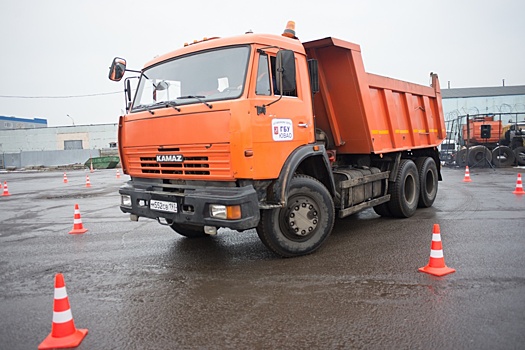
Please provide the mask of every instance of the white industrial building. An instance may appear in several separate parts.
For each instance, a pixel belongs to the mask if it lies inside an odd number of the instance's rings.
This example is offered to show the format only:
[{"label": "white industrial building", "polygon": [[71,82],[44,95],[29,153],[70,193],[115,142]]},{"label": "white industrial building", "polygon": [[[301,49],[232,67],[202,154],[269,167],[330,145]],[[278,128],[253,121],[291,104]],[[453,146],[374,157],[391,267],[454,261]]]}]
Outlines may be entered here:
[{"label": "white industrial building", "polygon": [[91,157],[96,157],[109,154],[117,155],[117,136],[118,124],[99,124],[97,125],[87,125],[52,127],[5,129],[0,129],[0,168],[24,168],[30,166],[56,166],[83,163]]},{"label": "white industrial building", "polygon": [[[471,88],[463,88],[441,89],[445,119],[448,121],[456,119],[461,116],[471,115],[479,115],[492,114],[497,115],[502,114],[515,113],[521,116],[518,121],[522,121],[525,116],[525,84],[518,86],[481,87]],[[501,119],[505,125],[509,121]]]}]

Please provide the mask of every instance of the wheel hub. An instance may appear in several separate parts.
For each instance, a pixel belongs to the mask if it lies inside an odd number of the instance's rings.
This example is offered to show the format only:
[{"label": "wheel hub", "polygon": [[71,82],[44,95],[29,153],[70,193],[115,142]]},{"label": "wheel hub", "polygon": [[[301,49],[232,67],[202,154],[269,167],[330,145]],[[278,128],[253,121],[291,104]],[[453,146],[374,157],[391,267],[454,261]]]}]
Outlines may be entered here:
[{"label": "wheel hub", "polygon": [[288,221],[290,229],[298,236],[305,236],[314,231],[317,226],[318,222],[318,209],[312,204],[307,201],[297,201],[289,207],[288,216]]}]

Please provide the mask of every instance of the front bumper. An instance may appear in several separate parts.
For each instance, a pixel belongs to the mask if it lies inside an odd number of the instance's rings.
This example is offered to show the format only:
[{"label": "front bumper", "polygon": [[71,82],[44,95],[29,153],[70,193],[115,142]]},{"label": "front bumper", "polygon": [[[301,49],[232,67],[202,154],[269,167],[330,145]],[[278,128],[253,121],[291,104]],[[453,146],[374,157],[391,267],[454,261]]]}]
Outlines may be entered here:
[{"label": "front bumper", "polygon": [[[257,194],[253,186],[235,187],[191,186],[186,185],[175,188],[171,186],[170,191],[166,191],[157,185],[144,182],[132,180],[120,188],[119,193],[131,197],[131,206],[120,205],[120,208],[123,212],[154,219],[163,219],[170,223],[176,223],[203,226],[225,227],[237,230],[243,230],[256,227],[260,218]],[[232,220],[221,219],[210,216],[210,204],[227,205],[239,205],[241,209],[241,218]],[[167,212],[150,209],[150,203],[151,199],[177,203],[177,213]]]}]

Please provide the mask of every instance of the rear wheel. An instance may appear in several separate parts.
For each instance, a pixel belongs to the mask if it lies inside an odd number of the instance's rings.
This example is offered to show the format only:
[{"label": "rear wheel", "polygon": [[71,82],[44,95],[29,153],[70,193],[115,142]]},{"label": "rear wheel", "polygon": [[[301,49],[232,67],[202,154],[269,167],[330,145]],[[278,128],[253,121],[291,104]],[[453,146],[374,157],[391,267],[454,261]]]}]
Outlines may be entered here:
[{"label": "rear wheel", "polygon": [[389,203],[389,209],[394,217],[407,218],[412,216],[417,209],[419,198],[420,187],[418,171],[414,161],[407,159],[403,159],[400,163],[397,175],[396,180],[390,187],[391,199]]},{"label": "rear wheel", "polygon": [[438,187],[438,173],[436,165],[434,160],[430,157],[421,157],[417,158],[415,163],[418,171],[419,177],[420,191],[418,203],[418,207],[423,208],[431,207],[433,204],[437,195]]},{"label": "rear wheel", "polygon": [[291,181],[288,193],[287,203],[285,207],[261,211],[261,218],[257,230],[258,236],[268,249],[283,257],[290,257],[303,255],[311,253],[319,248],[329,236],[332,230],[335,218],[334,204],[331,195],[324,185],[315,179],[305,175],[297,175]]},{"label": "rear wheel", "polygon": [[173,223],[169,226],[179,234],[188,238],[197,238],[210,236],[203,232],[204,231],[203,227],[199,226],[190,225],[186,224]]}]

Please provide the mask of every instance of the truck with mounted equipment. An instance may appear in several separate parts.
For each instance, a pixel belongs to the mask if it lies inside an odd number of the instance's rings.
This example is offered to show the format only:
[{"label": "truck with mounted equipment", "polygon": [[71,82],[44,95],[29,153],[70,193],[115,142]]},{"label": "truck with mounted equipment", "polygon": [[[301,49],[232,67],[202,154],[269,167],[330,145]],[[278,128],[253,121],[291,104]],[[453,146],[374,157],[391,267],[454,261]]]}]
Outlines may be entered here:
[{"label": "truck with mounted equipment", "polygon": [[[459,135],[459,144],[464,147],[458,151],[455,157],[457,165],[474,167],[478,165],[493,165],[497,167],[503,167],[517,165],[525,165],[525,149],[524,144],[525,132],[518,122],[518,117],[524,113],[489,113],[487,114],[480,114],[471,116],[467,115],[465,123],[461,125],[461,131]],[[503,126],[502,118],[509,115],[514,115],[516,119],[515,123],[512,118],[508,121],[509,125]]]},{"label": "truck with mounted equipment", "polygon": [[[368,208],[383,216],[406,218],[413,216],[418,207],[430,207],[435,200],[441,175],[438,147],[446,135],[438,76],[431,73],[431,88],[365,72],[359,45],[330,37],[303,43],[295,36],[295,24],[290,21],[282,35],[246,33],[236,37],[204,39],[154,59],[134,76],[124,80],[127,113],[119,119],[118,144],[123,170],[132,179],[120,188],[121,208],[133,221],[142,217],[155,219],[183,236],[193,238],[215,235],[220,227],[242,232],[254,228],[265,246],[283,258],[308,254],[318,249],[331,233],[336,217],[342,218]],[[125,59],[115,58],[110,68],[109,79],[120,82],[127,70]],[[130,80],[139,77],[133,99]]]}]

